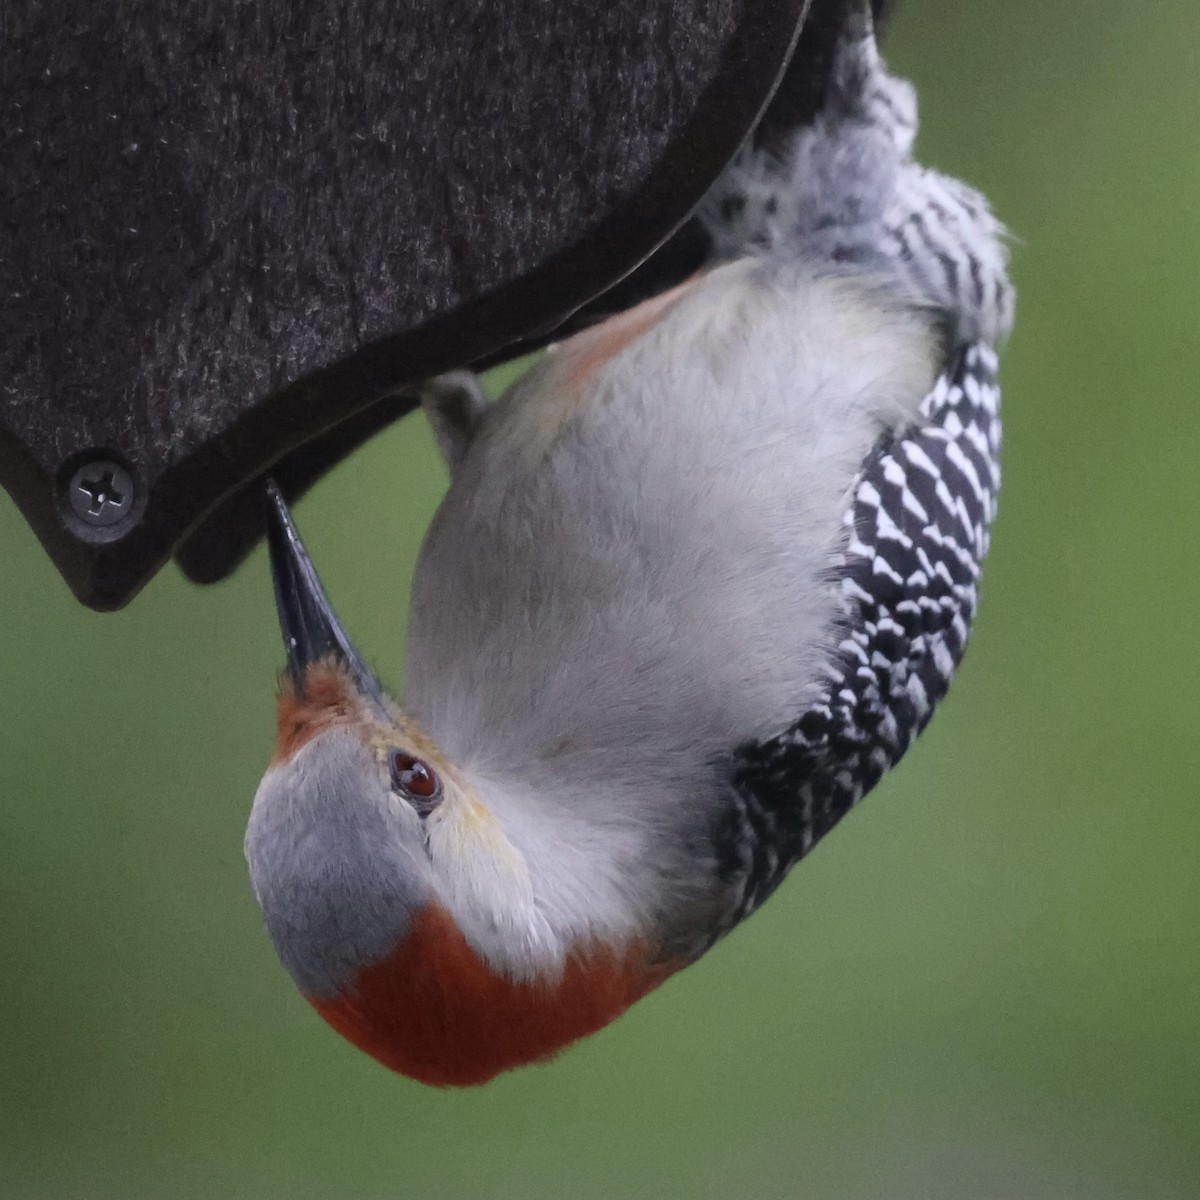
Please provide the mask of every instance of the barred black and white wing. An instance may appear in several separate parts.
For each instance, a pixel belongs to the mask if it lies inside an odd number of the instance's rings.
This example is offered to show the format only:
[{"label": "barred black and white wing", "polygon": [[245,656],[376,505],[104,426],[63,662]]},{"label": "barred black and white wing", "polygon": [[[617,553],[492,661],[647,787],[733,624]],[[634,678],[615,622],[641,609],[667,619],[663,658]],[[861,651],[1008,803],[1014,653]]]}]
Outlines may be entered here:
[{"label": "barred black and white wing", "polygon": [[753,254],[786,255],[887,281],[898,296],[942,316],[953,353],[911,427],[887,432],[868,453],[852,488],[841,547],[829,575],[839,611],[818,699],[774,738],[740,747],[721,766],[724,802],[712,842],[719,860],[726,904],[717,937],[755,909],[799,860],[896,764],[931,717],[961,659],[978,602],[979,581],[998,493],[1000,428],[996,352],[1012,326],[1014,307],[1004,234],[983,196],[960,182],[919,165],[911,156],[917,125],[916,93],[909,84],[890,75],[878,55],[866,0],[849,0],[821,112],[771,151],[748,148],[720,179],[700,212],[718,259]]},{"label": "barred black and white wing", "polygon": [[792,867],[895,765],[930,719],[962,658],[978,603],[979,581],[999,489],[1000,421],[996,355],[989,345],[978,343],[963,347],[920,408],[920,424],[898,435],[886,434],[873,449],[854,486],[840,558],[831,565],[830,582],[840,601],[836,651],[826,666],[824,694],[778,737],[739,748],[728,762],[722,823],[715,837],[731,904],[719,933],[728,930],[762,903]]}]

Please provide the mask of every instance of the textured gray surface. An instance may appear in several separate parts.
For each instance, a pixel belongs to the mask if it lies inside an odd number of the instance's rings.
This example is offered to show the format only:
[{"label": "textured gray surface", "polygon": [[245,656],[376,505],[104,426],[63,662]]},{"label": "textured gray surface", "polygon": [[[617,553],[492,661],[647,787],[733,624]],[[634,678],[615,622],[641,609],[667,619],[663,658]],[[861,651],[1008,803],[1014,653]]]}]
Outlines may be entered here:
[{"label": "textured gray surface", "polygon": [[[803,2],[653,0],[597,7],[586,0],[432,3],[194,0],[156,7],[125,0],[102,9],[73,0],[14,0],[0,15],[0,90],[4,106],[0,191],[0,474],[82,598],[104,605],[124,600],[193,521],[249,473],[408,379],[483,356],[560,318],[636,264],[682,219],[750,126],[782,66]],[[143,513],[98,542],[55,512],[65,463],[97,446],[131,469],[150,497]]]},{"label": "textured gray surface", "polygon": [[[792,131],[811,122],[824,97],[834,41],[841,22],[844,0],[813,0],[794,51],[768,107],[753,133],[754,144],[773,148]],[[555,337],[580,329],[680,283],[702,267],[712,251],[710,235],[699,216],[691,217],[635,271],[568,316],[554,332]],[[207,583],[223,579],[246,555],[262,533],[261,481],[252,480],[215,509],[181,545],[176,554],[185,573],[195,581]],[[392,401],[371,406],[325,436],[291,452],[272,471],[290,496],[300,494],[336,462],[409,409],[408,402]],[[895,5],[892,0],[873,0],[876,32],[881,31]],[[545,342],[551,334],[542,329],[524,341],[519,350],[532,350]]]}]

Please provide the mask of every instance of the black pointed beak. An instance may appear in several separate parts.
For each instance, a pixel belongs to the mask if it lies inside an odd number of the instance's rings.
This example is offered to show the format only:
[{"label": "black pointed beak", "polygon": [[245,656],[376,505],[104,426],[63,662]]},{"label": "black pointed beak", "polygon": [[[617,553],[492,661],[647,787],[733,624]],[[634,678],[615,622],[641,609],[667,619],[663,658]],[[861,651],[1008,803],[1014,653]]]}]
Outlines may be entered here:
[{"label": "black pointed beak", "polygon": [[278,615],[288,661],[288,672],[298,691],[304,693],[306,669],[318,660],[332,658],[347,668],[361,692],[375,701],[384,713],[388,712],[383,688],[351,642],[328,600],[311,559],[297,531],[286,503],[274,481],[267,481],[267,535]]}]

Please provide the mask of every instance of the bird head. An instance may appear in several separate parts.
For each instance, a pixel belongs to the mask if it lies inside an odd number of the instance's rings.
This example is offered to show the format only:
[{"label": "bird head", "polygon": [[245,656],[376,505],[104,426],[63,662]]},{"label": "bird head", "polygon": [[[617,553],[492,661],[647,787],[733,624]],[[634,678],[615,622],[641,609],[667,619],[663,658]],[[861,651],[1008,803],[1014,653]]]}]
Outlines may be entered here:
[{"label": "bird head", "polygon": [[253,887],[279,958],[305,997],[336,1030],[390,1068],[431,1084],[477,1084],[512,1066],[549,1057],[570,1042],[606,1024],[669,973],[636,938],[617,946],[597,939],[564,940],[541,912],[525,856],[486,800],[503,783],[479,778],[455,766],[390,696],[353,646],[332,609],[282,498],[272,485],[269,496],[269,550],[288,667],[279,684],[277,750],[255,798],[245,842]]}]

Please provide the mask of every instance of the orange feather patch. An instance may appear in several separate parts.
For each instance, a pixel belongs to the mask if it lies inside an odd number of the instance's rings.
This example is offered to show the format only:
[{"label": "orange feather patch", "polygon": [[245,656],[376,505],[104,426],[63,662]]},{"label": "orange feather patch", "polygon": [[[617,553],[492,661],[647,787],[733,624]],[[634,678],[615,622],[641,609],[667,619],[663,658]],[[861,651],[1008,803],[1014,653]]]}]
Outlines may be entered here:
[{"label": "orange feather patch", "polygon": [[494,974],[470,946],[445,909],[431,904],[415,918],[408,937],[390,956],[363,969],[350,990],[330,999],[308,997],[311,1004],[336,1031],[387,1067],[425,1083],[440,1086],[482,1084],[507,1068],[547,1059],[572,1042],[603,1027],[674,972],[680,964],[646,966],[644,954],[634,951],[619,957],[600,949],[584,959],[571,957],[560,980],[553,984],[516,983]]},{"label": "orange feather patch", "polygon": [[581,394],[599,369],[633,342],[659,323],[672,305],[699,280],[697,275],[685,282],[599,324],[574,335],[558,347],[558,351],[568,362],[569,378],[575,394]]},{"label": "orange feather patch", "polygon": [[289,760],[306,743],[322,731],[336,724],[346,724],[359,720],[361,713],[361,701],[349,676],[332,658],[312,664],[306,671],[303,692],[299,691],[289,676],[281,678],[277,705],[278,727],[276,754],[270,765],[276,766]]},{"label": "orange feather patch", "polygon": [[300,748],[319,734],[334,726],[358,726],[366,741],[370,736],[382,737],[390,743],[402,745],[416,756],[428,761],[445,776],[452,771],[434,742],[398,708],[389,720],[371,709],[345,666],[331,656],[317,661],[306,669],[303,687],[299,689],[288,674],[281,676],[277,701],[277,746],[270,766],[276,767],[290,760]]}]

